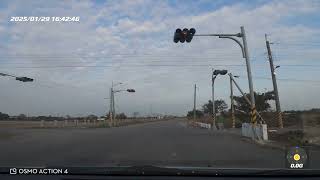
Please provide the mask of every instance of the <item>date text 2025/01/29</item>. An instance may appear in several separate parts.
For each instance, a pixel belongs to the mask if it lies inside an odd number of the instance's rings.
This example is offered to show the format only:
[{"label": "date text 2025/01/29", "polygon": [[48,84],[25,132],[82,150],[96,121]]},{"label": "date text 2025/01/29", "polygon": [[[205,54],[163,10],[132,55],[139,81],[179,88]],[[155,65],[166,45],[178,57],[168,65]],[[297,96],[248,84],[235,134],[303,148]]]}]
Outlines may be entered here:
[{"label": "date text 2025/01/29", "polygon": [[68,17],[62,16],[64,17],[53,16],[55,17],[48,17],[40,16],[42,17],[34,16],[20,16],[16,17],[11,17],[10,21],[19,22],[50,22],[48,21],[55,22],[76,22],[80,21],[80,17],[78,16]]}]

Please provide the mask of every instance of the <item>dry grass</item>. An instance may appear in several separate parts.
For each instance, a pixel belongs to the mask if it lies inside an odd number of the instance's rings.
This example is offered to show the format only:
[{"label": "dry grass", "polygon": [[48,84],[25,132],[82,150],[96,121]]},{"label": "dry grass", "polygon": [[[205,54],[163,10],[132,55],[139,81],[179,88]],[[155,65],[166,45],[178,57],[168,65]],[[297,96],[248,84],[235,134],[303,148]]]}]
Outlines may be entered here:
[{"label": "dry grass", "polygon": [[[73,121],[43,121],[45,122],[37,121],[0,121],[0,127],[5,128],[103,128],[110,127],[109,121],[75,121],[71,120]],[[128,119],[120,120],[122,119],[118,120],[117,120],[114,126],[125,126],[134,124],[138,124],[152,122],[170,120],[168,119]]]}]

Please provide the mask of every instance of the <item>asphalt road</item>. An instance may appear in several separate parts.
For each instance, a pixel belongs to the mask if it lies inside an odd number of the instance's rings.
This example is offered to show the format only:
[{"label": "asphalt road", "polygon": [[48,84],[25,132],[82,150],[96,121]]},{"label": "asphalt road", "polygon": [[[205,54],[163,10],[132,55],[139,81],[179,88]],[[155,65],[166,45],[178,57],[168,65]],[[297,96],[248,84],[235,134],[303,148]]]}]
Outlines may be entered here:
[{"label": "asphalt road", "polygon": [[[187,127],[185,121],[177,120],[157,122],[105,129],[103,128],[89,129],[0,129],[0,166],[73,166],[93,166],[136,165],[156,165],[179,166],[209,166],[223,168],[234,168],[238,167],[247,168],[284,168],[285,158],[285,153],[281,150],[264,147],[244,140],[241,137],[223,132],[219,132],[203,129],[198,129]],[[314,153],[315,159],[319,160],[319,153]],[[313,165],[320,165],[319,161]]]}]

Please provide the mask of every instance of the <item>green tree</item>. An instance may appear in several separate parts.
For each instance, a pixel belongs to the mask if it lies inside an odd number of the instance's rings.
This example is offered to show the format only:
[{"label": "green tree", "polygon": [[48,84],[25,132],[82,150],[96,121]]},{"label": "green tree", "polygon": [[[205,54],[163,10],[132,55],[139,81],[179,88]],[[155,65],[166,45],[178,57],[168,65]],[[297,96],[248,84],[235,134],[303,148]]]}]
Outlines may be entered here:
[{"label": "green tree", "polygon": [[128,117],[124,114],[126,113],[121,113],[116,115],[116,119],[126,119]]},{"label": "green tree", "polygon": [[[220,113],[225,112],[228,107],[225,101],[221,99],[217,100],[215,100],[215,109],[216,113]],[[204,113],[208,113],[210,114],[214,113],[212,111],[212,101],[210,100],[209,99],[208,103],[207,103],[202,106],[203,110]]]},{"label": "green tree", "polygon": [[[196,118],[200,118],[204,116],[204,113],[202,111],[198,110],[195,111],[196,115]],[[193,118],[194,114],[194,110],[190,111],[188,111],[187,116],[189,118]]]},{"label": "green tree", "polygon": [[19,120],[26,120],[27,118],[28,117],[24,114],[20,114],[18,117]]},{"label": "green tree", "polygon": [[88,118],[86,119],[91,120],[95,120],[99,117],[95,115],[90,115],[86,117]]},{"label": "green tree", "polygon": [[[258,93],[254,92],[256,107],[257,111],[261,112],[265,112],[270,110],[271,107],[269,103],[269,100],[274,100],[275,98],[273,91],[269,91],[269,92],[262,93]],[[244,96],[234,96],[235,104],[235,108],[239,111],[241,111],[248,114],[251,112],[251,107],[245,99]],[[246,97],[250,100],[250,95],[246,93]]]},{"label": "green tree", "polygon": [[4,120],[9,119],[9,115],[4,113],[0,112],[0,120]]}]

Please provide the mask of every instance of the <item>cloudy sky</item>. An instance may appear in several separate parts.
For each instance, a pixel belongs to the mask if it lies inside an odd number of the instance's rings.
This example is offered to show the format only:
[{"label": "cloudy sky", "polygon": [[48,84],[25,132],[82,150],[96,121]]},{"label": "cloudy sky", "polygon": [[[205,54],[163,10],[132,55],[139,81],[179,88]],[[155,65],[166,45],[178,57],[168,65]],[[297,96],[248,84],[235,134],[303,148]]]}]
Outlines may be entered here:
[{"label": "cloudy sky", "polygon": [[[150,0],[78,1],[74,0],[66,1],[31,0],[27,1],[9,0],[0,2],[0,72],[21,76],[26,76],[36,79],[31,83],[24,83],[9,77],[0,77],[0,111],[13,115],[23,113],[31,115],[85,115],[93,113],[99,115],[105,114],[108,110],[109,89],[112,81],[125,83],[117,89],[135,88],[136,93],[116,93],[116,111],[131,114],[136,111],[142,114],[155,113],[184,114],[193,107],[193,87],[196,82],[198,89],[198,107],[211,98],[211,69],[227,69],[235,75],[240,75],[238,81],[243,90],[248,92],[245,61],[237,44],[230,40],[211,37],[195,37],[191,43],[173,43],[173,33],[176,28],[196,28],[197,34],[212,33],[240,33],[240,26],[244,26],[247,34],[255,90],[261,92],[272,90],[272,84],[269,65],[266,54],[265,33],[271,42],[275,65],[281,66],[277,71],[278,83],[282,109],[306,109],[320,107],[320,99],[318,93],[320,89],[320,20],[320,1],[296,0],[271,1],[199,0],[154,1]],[[80,22],[10,22],[12,16],[47,16],[51,17],[80,16]],[[216,81],[216,98],[226,100],[229,104],[229,80],[227,76],[219,76]]]}]

